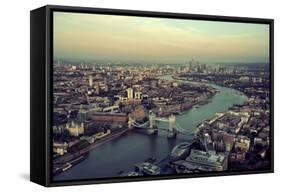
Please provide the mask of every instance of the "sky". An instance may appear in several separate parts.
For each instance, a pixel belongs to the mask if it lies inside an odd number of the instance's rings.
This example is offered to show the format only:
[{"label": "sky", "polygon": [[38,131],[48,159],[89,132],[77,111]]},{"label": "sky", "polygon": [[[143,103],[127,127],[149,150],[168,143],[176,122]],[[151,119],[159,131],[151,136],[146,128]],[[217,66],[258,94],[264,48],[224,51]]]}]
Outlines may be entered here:
[{"label": "sky", "polygon": [[119,16],[95,14],[60,12],[54,12],[54,19],[53,24],[54,32],[54,58],[81,61],[109,60],[114,61],[135,61],[165,63],[185,63],[193,59],[207,63],[223,62],[248,63],[269,63],[269,25],[265,24],[257,24],[226,22],[192,20],[178,19],[156,18],[125,16]]}]

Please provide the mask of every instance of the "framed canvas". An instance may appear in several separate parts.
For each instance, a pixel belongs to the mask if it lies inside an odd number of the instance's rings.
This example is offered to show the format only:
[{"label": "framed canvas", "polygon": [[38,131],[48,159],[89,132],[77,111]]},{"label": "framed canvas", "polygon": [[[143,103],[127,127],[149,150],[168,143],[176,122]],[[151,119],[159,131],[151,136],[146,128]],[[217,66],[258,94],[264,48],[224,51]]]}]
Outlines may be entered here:
[{"label": "framed canvas", "polygon": [[57,6],[49,5],[31,11],[31,108],[30,181],[46,186],[53,186],[100,183],[213,176],[219,176],[273,172],[273,19],[218,16],[108,9]]}]

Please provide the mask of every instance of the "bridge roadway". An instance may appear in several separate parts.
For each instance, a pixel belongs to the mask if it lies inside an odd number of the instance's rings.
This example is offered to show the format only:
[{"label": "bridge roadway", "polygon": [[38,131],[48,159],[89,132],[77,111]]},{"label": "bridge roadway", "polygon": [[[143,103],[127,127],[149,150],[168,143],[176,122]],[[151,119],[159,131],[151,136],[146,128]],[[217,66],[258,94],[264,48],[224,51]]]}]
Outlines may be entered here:
[{"label": "bridge roadway", "polygon": [[[194,136],[194,133],[187,133],[186,131],[180,130],[179,130],[176,128],[177,133],[184,135],[190,136]],[[168,132],[169,131],[168,128],[161,127],[157,127],[157,130],[165,131]],[[144,127],[135,127],[135,129],[148,129],[150,128]]]}]

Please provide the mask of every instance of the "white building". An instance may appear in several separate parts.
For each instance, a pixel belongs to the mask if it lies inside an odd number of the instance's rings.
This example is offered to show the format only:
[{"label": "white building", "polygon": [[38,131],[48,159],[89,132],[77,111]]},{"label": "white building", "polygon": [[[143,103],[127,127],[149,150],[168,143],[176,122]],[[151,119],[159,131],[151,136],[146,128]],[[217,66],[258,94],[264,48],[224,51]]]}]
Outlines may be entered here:
[{"label": "white building", "polygon": [[218,171],[222,171],[227,170],[227,168],[228,160],[227,162],[228,157],[224,154],[218,154],[213,151],[211,151],[207,152],[198,150],[192,149],[190,154],[186,159],[185,161],[191,164],[199,167],[203,167],[209,170]]},{"label": "white building", "polygon": [[75,123],[72,121],[71,123],[67,123],[66,125],[66,129],[69,131],[70,135],[74,136],[78,136],[82,134],[84,134],[84,123],[79,123],[81,124]]},{"label": "white building", "polygon": [[250,77],[246,76],[242,76],[239,78],[240,82],[242,82],[246,83],[250,81]]},{"label": "white building", "polygon": [[67,151],[68,144],[66,142],[62,143],[53,142],[53,152],[54,152],[60,155],[64,155]]},{"label": "white building", "polygon": [[128,88],[127,91],[127,98],[129,99],[133,99],[134,97],[133,93],[133,89],[132,88]]},{"label": "white building", "polygon": [[91,74],[89,77],[89,87],[92,87],[93,85],[93,78]]}]

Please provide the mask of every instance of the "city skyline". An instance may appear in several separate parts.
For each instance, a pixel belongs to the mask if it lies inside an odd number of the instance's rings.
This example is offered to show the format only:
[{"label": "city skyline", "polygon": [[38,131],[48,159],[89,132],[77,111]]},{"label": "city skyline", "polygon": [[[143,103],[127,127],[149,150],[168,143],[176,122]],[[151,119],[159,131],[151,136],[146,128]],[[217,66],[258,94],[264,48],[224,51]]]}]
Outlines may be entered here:
[{"label": "city skyline", "polygon": [[263,24],[255,24],[220,22],[172,19],[160,18],[153,18],[126,16],[119,16],[91,14],[54,12],[54,58],[58,58],[77,61],[78,60],[119,60],[167,63],[182,63],[194,58],[204,62],[220,62],[269,63],[269,25]]},{"label": "city skyline", "polygon": [[53,179],[57,181],[111,177],[159,175],[180,174],[189,174],[206,172],[231,171],[248,171],[269,170],[271,155],[270,142],[270,87],[269,73],[261,67],[243,65],[239,68],[226,66],[218,68],[211,67],[195,62],[195,65],[188,65],[180,67],[173,65],[169,67],[162,65],[146,67],[142,65],[117,65],[97,66],[77,65],[54,63],[53,78],[53,122],[52,126],[53,150]]}]

